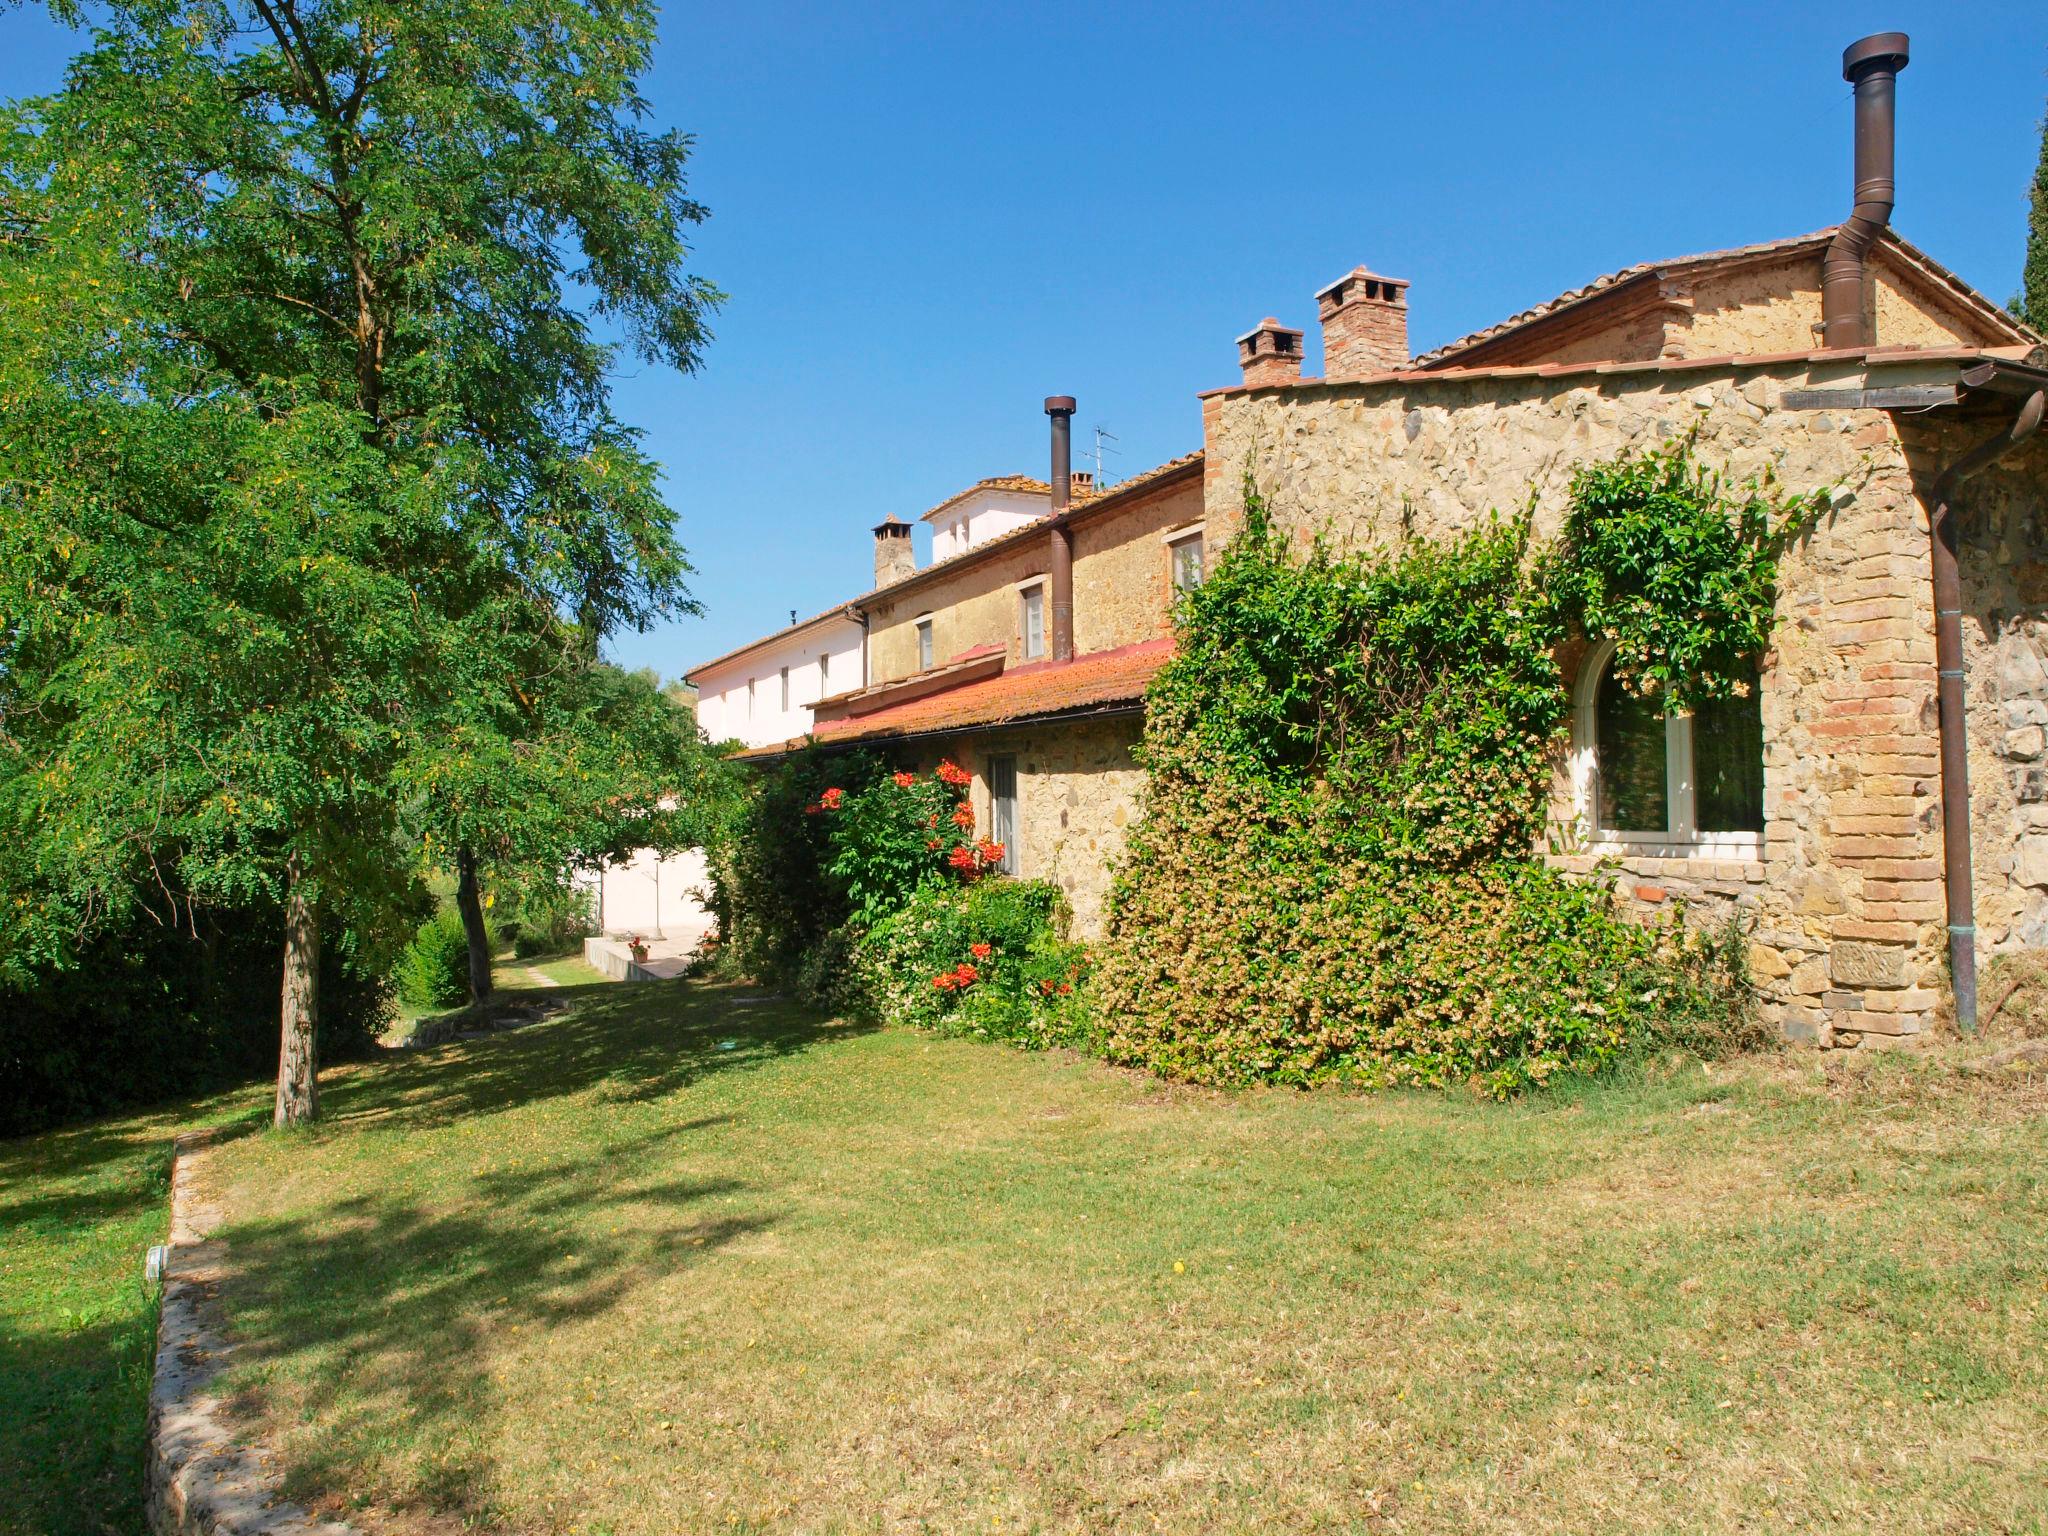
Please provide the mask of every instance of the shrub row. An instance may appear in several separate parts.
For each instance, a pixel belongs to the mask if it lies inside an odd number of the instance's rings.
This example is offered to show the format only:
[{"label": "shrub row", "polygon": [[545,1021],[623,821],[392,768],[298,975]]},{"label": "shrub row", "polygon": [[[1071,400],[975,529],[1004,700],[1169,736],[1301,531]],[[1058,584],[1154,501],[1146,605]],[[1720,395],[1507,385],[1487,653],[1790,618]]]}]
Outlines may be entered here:
[{"label": "shrub row", "polygon": [[[41,971],[28,986],[0,989],[0,1136],[18,1135],[94,1115],[224,1086],[276,1071],[282,919],[274,908],[199,910],[189,928],[169,928],[139,914],[91,939],[68,968]],[[391,989],[373,967],[362,964],[346,935],[323,955],[319,992],[322,1060],[348,1059],[371,1050],[391,1013]]]}]

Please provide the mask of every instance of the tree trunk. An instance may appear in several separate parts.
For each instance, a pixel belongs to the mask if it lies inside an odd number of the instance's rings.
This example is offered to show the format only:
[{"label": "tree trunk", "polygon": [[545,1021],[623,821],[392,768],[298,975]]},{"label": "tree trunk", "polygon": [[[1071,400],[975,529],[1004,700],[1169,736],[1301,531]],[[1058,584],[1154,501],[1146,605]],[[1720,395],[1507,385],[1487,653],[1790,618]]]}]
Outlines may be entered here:
[{"label": "tree trunk", "polygon": [[284,917],[285,929],[281,1021],[281,1048],[274,1121],[278,1126],[310,1122],[318,1113],[317,1056],[316,1052],[318,975],[320,960],[319,922],[305,870],[296,858],[290,864]]},{"label": "tree trunk", "polygon": [[457,850],[458,876],[457,903],[464,927],[467,943],[469,985],[472,1002],[480,1004],[490,997],[493,987],[490,947],[479,895],[475,857],[466,845]]}]

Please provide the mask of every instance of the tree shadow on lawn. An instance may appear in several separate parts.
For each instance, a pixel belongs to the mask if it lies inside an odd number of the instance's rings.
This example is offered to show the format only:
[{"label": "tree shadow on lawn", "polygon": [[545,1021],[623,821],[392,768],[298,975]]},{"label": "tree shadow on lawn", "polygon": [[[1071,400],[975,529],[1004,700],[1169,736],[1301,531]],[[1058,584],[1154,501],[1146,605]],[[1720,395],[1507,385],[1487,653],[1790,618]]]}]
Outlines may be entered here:
[{"label": "tree shadow on lawn", "polygon": [[331,1126],[369,1118],[400,1117],[408,1128],[425,1128],[600,1088],[615,1102],[636,1103],[662,1098],[717,1073],[753,1068],[826,1044],[872,1032],[873,1026],[826,1019],[806,1007],[747,988],[696,982],[604,983],[523,992],[520,1000],[554,997],[568,1005],[569,1013],[536,1024],[423,1049],[403,1049],[367,1068],[339,1074],[323,1091],[323,1112]]},{"label": "tree shadow on lawn", "polygon": [[[341,1507],[345,1490],[370,1491],[394,1505],[494,1525],[495,1417],[501,1402],[492,1373],[571,1370],[548,1351],[550,1330],[608,1312],[645,1285],[686,1270],[734,1241],[773,1225],[751,1186],[732,1179],[620,1179],[660,1142],[717,1122],[713,1116],[533,1167],[481,1174],[454,1209],[382,1190],[299,1215],[237,1223],[228,1230],[227,1318],[244,1354],[225,1383],[239,1404],[285,1431],[288,1496]],[[751,1196],[752,1209],[725,1215],[730,1198]],[[564,1376],[564,1395],[579,1384]]]},{"label": "tree shadow on lawn", "polygon": [[139,1306],[98,1311],[58,1333],[19,1331],[0,1318],[0,1531],[49,1536],[92,1536],[142,1528],[144,1404],[153,1345],[154,1309]]}]

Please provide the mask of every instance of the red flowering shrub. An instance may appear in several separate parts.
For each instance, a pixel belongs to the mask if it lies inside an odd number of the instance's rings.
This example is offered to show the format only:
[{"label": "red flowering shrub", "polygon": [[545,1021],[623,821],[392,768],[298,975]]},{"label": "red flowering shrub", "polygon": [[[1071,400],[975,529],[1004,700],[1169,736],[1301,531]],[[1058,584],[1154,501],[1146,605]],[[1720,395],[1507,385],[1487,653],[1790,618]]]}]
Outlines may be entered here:
[{"label": "red flowering shrub", "polygon": [[1088,1045],[1089,1025],[1076,992],[1087,971],[1085,950],[1061,938],[1062,898],[1058,888],[1046,882],[1000,879],[959,886],[935,883],[920,890],[911,902],[863,936],[856,952],[855,987],[861,1010],[872,1017],[1028,1045]]},{"label": "red flowering shrub", "polygon": [[971,833],[976,819],[964,792],[972,778],[948,760],[929,776],[898,770],[849,795],[838,787],[823,790],[813,811],[830,815],[828,872],[842,885],[856,927],[867,928],[903,906],[922,885],[945,879],[949,871],[966,881],[976,879],[1002,860],[999,846],[992,860],[983,851],[994,844],[962,845],[949,851],[938,829],[948,820],[960,832]]}]

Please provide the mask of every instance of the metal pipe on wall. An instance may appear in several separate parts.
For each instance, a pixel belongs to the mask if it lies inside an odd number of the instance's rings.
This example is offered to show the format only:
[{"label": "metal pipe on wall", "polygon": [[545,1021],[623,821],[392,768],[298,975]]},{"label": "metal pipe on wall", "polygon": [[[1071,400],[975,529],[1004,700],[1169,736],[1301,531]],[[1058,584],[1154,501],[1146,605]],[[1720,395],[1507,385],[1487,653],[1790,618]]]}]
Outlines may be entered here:
[{"label": "metal pipe on wall", "polygon": [[1937,477],[1931,495],[1930,530],[1938,687],[1937,695],[1944,850],[1944,879],[1951,976],[1959,1029],[1974,1033],[1978,1019],[1965,674],[1961,624],[1962,608],[1953,497],[1958,486],[2031,438],[2039,429],[2048,406],[2048,392],[2036,391],[2026,400],[2010,426],[1954,462]]},{"label": "metal pipe on wall", "polygon": [[1077,407],[1074,397],[1047,397],[1043,406],[1051,421],[1051,523],[1048,569],[1050,620],[1050,657],[1055,661],[1067,661],[1073,658],[1072,534],[1064,522],[1071,503],[1071,419]]},{"label": "metal pipe on wall", "polygon": [[1890,220],[1895,200],[1894,165],[1896,75],[1909,61],[1909,38],[1902,32],[1869,35],[1850,46],[1843,55],[1843,77],[1854,85],[1855,103],[1853,209],[1837,230],[1824,257],[1822,281],[1823,345],[1828,348],[1851,348],[1876,344],[1864,322],[1865,255]]}]

